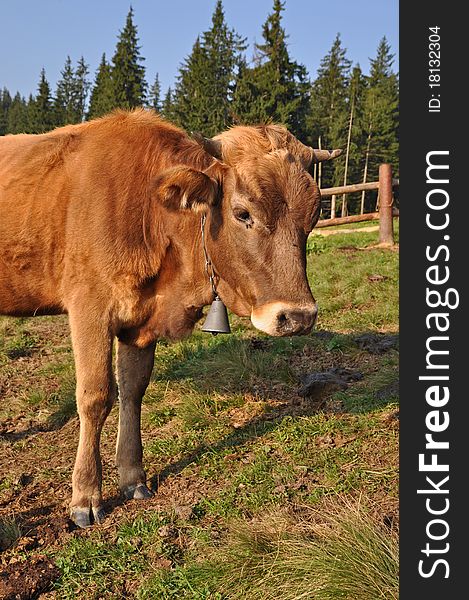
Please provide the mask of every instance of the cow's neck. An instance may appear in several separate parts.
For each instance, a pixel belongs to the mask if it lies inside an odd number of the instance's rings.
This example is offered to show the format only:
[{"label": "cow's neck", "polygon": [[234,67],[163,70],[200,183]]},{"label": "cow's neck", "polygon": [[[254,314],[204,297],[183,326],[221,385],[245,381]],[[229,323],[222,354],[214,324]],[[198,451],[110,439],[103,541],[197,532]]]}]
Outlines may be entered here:
[{"label": "cow's neck", "polygon": [[202,308],[211,303],[214,298],[212,286],[206,271],[205,256],[203,249],[202,234],[200,224],[200,216],[190,214],[182,217],[179,223],[173,223],[168,233],[169,241],[156,283],[156,297],[155,318],[160,322],[165,322],[165,337],[179,338],[189,334],[195,324],[202,317]]},{"label": "cow's neck", "polygon": [[200,309],[212,302],[216,293],[215,287],[218,281],[218,277],[214,270],[207,248],[206,241],[206,237],[208,234],[208,228],[204,218],[198,214],[189,216],[189,236],[180,244],[181,238],[177,235],[179,246],[178,250],[180,259],[180,267],[179,274],[181,283],[188,291],[185,301],[186,305]]}]

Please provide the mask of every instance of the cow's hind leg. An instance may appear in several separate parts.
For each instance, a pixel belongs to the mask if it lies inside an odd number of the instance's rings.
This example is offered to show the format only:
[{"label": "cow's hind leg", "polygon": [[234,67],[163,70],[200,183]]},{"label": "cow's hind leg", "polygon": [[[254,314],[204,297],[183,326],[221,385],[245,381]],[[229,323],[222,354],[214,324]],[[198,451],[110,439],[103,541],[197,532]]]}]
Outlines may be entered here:
[{"label": "cow's hind leg", "polygon": [[144,499],[153,495],[146,485],[146,475],[142,465],[142,459],[143,453],[141,437],[141,401],[150,379],[154,361],[155,343],[143,349],[136,348],[118,341],[117,362],[117,372],[119,396],[119,427],[116,454],[116,462],[119,473],[119,485],[122,493],[126,499]]},{"label": "cow's hind leg", "polygon": [[105,514],[102,504],[101,486],[102,474],[100,451],[100,437],[103,425],[110,411],[116,396],[116,386],[112,371],[112,349],[113,337],[106,325],[92,318],[92,311],[71,311],[69,313],[76,369],[77,384],[76,389],[77,408],[80,421],[80,436],[72,481],[73,491],[70,512],[71,518],[79,527],[87,527],[102,520]]}]

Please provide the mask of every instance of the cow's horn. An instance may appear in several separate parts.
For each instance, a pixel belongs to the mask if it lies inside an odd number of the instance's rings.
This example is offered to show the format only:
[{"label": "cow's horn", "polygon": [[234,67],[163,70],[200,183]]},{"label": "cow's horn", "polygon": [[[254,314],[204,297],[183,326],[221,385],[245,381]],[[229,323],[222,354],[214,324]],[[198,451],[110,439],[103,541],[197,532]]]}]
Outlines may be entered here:
[{"label": "cow's horn", "polygon": [[319,163],[319,162],[331,160],[336,158],[342,154],[342,149],[336,149],[332,151],[319,149],[315,149],[311,148],[312,152],[312,162],[315,163]]},{"label": "cow's horn", "polygon": [[202,146],[206,152],[218,160],[222,160],[222,143],[218,140],[213,139],[204,137],[203,135],[197,132],[192,132],[192,136],[194,140]]}]

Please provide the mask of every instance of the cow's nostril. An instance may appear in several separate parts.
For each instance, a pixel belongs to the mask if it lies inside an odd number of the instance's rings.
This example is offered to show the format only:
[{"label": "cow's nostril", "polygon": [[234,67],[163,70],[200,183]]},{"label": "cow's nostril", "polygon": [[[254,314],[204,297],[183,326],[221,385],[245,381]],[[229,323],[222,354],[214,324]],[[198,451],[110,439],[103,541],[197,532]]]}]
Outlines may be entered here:
[{"label": "cow's nostril", "polygon": [[292,303],[275,302],[262,305],[252,310],[251,319],[252,323],[259,329],[274,336],[285,336],[300,335],[309,333],[313,327],[317,311],[316,305],[312,303],[307,305],[295,305]]},{"label": "cow's nostril", "polygon": [[298,324],[294,314],[289,311],[281,311],[277,316],[277,330],[284,335],[291,335],[297,330]]},{"label": "cow's nostril", "polygon": [[282,335],[296,335],[306,333],[310,331],[314,324],[317,310],[296,309],[291,310],[282,310],[277,316],[277,331]]}]

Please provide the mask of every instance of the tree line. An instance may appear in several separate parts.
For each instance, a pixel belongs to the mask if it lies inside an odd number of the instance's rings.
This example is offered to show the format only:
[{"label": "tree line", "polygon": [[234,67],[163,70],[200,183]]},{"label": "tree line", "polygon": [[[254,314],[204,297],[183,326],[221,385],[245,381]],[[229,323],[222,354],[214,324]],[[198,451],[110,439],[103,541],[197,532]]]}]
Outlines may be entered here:
[{"label": "tree line", "polygon": [[[41,71],[36,95],[25,98],[18,92],[13,97],[5,87],[0,92],[0,135],[11,133],[42,133],[55,127],[99,117],[116,108],[146,107],[154,109],[189,132],[197,130],[210,137],[234,124],[253,124],[272,121],[283,124],[304,143],[320,148],[344,148],[343,157],[330,163],[323,163],[315,174],[322,187],[377,180],[379,163],[390,162],[396,174],[398,169],[398,76],[393,69],[394,56],[385,37],[380,41],[374,58],[370,59],[369,74],[365,76],[359,64],[352,65],[338,33],[326,55],[322,58],[316,77],[312,80],[305,67],[289,55],[288,36],[282,23],[285,2],[274,0],[272,10],[262,27],[262,43],[255,43],[253,59],[246,58],[247,41],[227,24],[221,0],[217,0],[209,29],[198,36],[191,51],[181,65],[173,86],[163,95],[157,74],[152,84],[148,85],[132,7],[127,16],[125,26],[119,34],[114,54],[110,61],[103,55],[92,82],[87,62],[81,56],[76,65],[67,57],[54,93],[47,80],[45,70]],[[352,197],[350,206],[344,204],[343,211],[358,212],[362,203],[361,195]],[[370,194],[368,205],[360,209],[369,209],[374,199]]]}]

